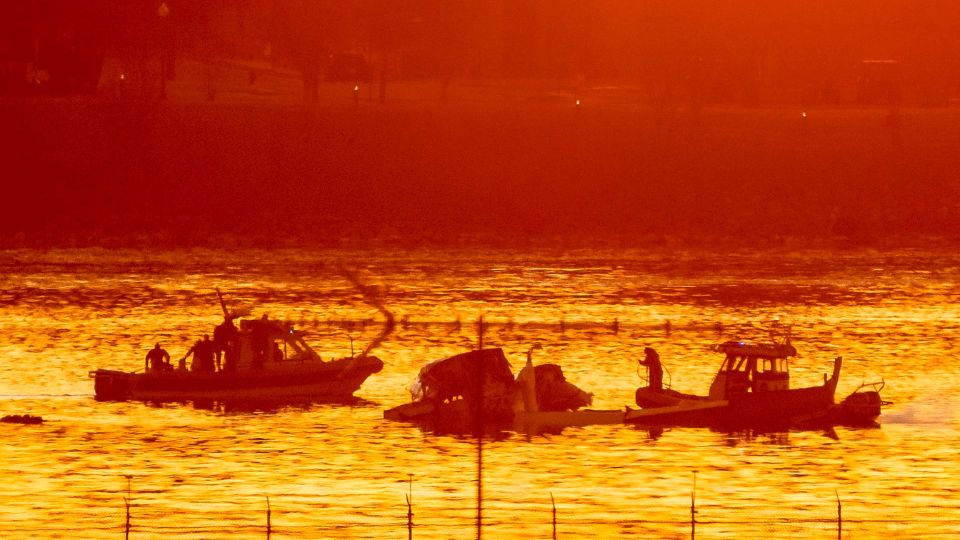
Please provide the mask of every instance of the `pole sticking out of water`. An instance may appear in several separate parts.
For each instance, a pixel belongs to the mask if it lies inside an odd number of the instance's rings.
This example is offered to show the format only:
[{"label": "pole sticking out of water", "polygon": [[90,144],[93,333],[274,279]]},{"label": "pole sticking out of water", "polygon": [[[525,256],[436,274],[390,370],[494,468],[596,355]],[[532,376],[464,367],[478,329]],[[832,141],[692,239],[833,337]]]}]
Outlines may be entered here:
[{"label": "pole sticking out of water", "polygon": [[557,512],[554,497],[551,491],[550,497],[551,495],[552,515],[552,539],[556,540],[557,536]]},{"label": "pole sticking out of water", "polygon": [[267,522],[266,526],[267,538],[269,540],[271,536],[272,531],[271,516],[271,508],[269,496],[266,496],[267,510]]},{"label": "pole sticking out of water", "polygon": [[697,472],[695,469],[693,472],[693,488],[691,492],[691,505],[690,509],[691,519],[691,540],[695,540],[696,511],[695,504],[696,482],[696,478]]},{"label": "pole sticking out of water", "polygon": [[835,491],[837,502],[837,536],[838,540],[840,540],[842,535],[842,507],[838,492],[836,489]]},{"label": "pole sticking out of water", "polygon": [[[482,540],[482,488],[483,454],[484,410],[484,378],[485,380],[484,364],[482,355],[478,355],[476,363],[476,390],[475,395],[476,399],[475,408],[475,432],[477,443],[477,514],[476,518],[477,540]],[[481,343],[482,341],[482,316],[480,322],[481,334]]]},{"label": "pole sticking out of water", "polygon": [[125,540],[129,540],[129,537],[131,525],[130,504],[131,496],[131,483],[132,475],[125,475],[127,482],[127,495],[124,499],[126,515],[125,520]]},{"label": "pole sticking out of water", "polygon": [[408,540],[413,540],[413,523],[412,500],[412,482],[413,474],[409,474],[409,490],[407,495],[406,493],[406,499],[408,511],[407,515],[408,521],[407,520],[408,534]]},{"label": "pole sticking out of water", "polygon": [[482,314],[478,320],[477,327],[478,325],[478,350],[482,350],[484,346],[483,339],[484,337],[485,325]]}]

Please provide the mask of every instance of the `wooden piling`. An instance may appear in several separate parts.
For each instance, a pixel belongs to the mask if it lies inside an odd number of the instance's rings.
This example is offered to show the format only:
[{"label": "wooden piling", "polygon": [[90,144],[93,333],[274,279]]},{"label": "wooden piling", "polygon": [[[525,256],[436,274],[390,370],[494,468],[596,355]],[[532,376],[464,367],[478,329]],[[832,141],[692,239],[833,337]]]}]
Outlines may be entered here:
[{"label": "wooden piling", "polygon": [[[476,400],[475,406],[475,430],[477,449],[477,461],[476,496],[477,500],[476,527],[477,540],[482,540],[483,483],[483,440],[485,423],[484,394],[485,367],[482,356],[478,356],[476,362],[476,387],[475,396]],[[482,348],[483,326],[483,320],[481,316],[479,323],[481,348]]]},{"label": "wooden piling", "polygon": [[413,522],[412,503],[411,498],[409,494],[405,495],[408,510],[407,515],[408,540],[412,540],[413,536]]},{"label": "wooden piling", "polygon": [[267,510],[266,518],[267,516],[266,527],[267,539],[269,540],[271,536],[272,531],[271,516],[271,508],[269,496],[266,496]]},{"label": "wooden piling", "polygon": [[553,495],[551,491],[552,518],[552,539],[555,540],[557,539],[557,514],[555,502]]},{"label": "wooden piling", "polygon": [[478,331],[478,350],[482,350],[484,346],[483,339],[484,337],[485,325],[482,314],[478,319],[477,325]]},{"label": "wooden piling", "polygon": [[835,491],[837,503],[837,536],[838,540],[840,540],[842,536],[842,506],[837,489]]},{"label": "wooden piling", "polygon": [[407,510],[408,508],[407,517],[408,540],[412,540],[413,536],[413,525],[412,498],[412,482],[413,474],[409,474],[409,483],[408,494],[406,494]]},{"label": "wooden piling", "polygon": [[693,488],[691,492],[691,505],[690,509],[691,529],[691,540],[695,540],[696,522],[695,494],[696,492],[696,476],[697,472],[696,469],[693,473]]},{"label": "wooden piling", "polygon": [[131,527],[130,502],[131,496],[131,483],[132,475],[125,475],[127,482],[127,495],[124,499],[126,516],[125,519],[125,540],[129,540],[129,536]]}]

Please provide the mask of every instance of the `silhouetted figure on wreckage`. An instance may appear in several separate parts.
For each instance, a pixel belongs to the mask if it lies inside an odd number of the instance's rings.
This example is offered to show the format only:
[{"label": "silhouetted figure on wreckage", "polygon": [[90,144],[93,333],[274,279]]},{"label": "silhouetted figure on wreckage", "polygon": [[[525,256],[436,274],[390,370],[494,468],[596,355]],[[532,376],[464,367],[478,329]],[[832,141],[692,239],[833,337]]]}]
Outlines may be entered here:
[{"label": "silhouetted figure on wreckage", "polygon": [[649,387],[657,392],[663,390],[663,370],[658,353],[652,347],[644,347],[645,358],[640,362],[648,368]]},{"label": "silhouetted figure on wreckage", "polygon": [[145,361],[145,370],[150,371],[168,371],[173,369],[170,363],[170,356],[168,352],[162,348],[160,343],[156,343],[153,349],[152,349],[146,354]]}]

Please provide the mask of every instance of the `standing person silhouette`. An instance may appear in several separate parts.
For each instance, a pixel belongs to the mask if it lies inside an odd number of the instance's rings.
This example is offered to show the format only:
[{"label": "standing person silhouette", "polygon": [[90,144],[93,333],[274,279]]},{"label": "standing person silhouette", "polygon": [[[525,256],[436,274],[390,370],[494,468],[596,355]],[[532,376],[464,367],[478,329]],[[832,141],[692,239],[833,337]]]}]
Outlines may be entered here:
[{"label": "standing person silhouette", "polygon": [[170,362],[170,356],[167,351],[162,348],[160,343],[156,343],[153,349],[148,352],[145,358],[145,370],[150,371],[164,371],[172,369]]},{"label": "standing person silhouette", "polygon": [[209,335],[205,335],[194,353],[194,359],[199,362],[201,371],[208,372],[216,372],[215,363],[215,346]]},{"label": "standing person silhouette", "polygon": [[203,339],[196,341],[180,361],[181,365],[185,365],[185,361],[192,353],[193,357],[193,361],[191,365],[191,371],[200,372],[216,372],[215,361],[215,347],[213,341],[210,340],[209,335],[204,335]]},{"label": "standing person silhouette", "polygon": [[649,387],[656,391],[661,391],[663,387],[663,370],[658,353],[652,347],[644,347],[645,358],[640,363],[646,366],[648,370],[649,382]]},{"label": "standing person silhouette", "polygon": [[[213,340],[216,357],[216,365],[217,371],[225,369],[227,365],[233,365],[233,360],[234,349],[236,345],[236,339],[239,331],[233,322],[233,318],[227,316],[222,324],[215,327],[213,333]],[[225,361],[221,364],[221,358]]]}]

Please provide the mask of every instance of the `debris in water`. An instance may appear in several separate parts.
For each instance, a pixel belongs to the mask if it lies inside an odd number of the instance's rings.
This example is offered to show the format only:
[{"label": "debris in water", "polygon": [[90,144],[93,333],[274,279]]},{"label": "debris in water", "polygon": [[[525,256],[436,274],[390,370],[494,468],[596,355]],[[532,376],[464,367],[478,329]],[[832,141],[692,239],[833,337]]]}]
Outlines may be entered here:
[{"label": "debris in water", "polygon": [[34,416],[28,414],[24,415],[10,415],[4,416],[0,418],[0,422],[6,423],[27,424],[39,424],[43,423],[43,418],[38,416]]}]

